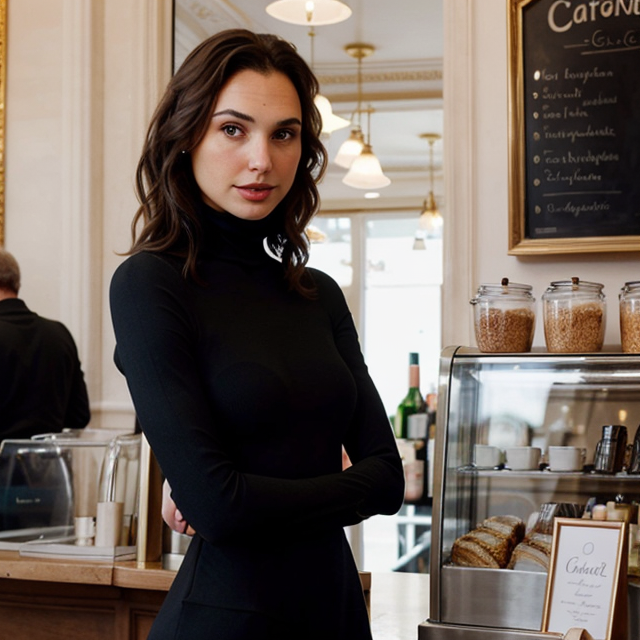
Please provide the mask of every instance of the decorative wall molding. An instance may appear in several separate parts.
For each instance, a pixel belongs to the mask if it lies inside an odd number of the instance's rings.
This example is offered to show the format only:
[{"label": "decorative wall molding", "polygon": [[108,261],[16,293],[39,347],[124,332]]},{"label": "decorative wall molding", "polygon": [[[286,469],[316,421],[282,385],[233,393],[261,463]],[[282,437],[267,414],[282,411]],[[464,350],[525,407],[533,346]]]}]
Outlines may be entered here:
[{"label": "decorative wall molding", "polygon": [[104,156],[102,205],[104,212],[101,236],[102,283],[99,288],[102,297],[101,312],[101,346],[101,390],[92,403],[94,414],[99,416],[100,425],[115,428],[130,426],[133,409],[124,378],[112,362],[115,344],[108,303],[108,292],[111,276],[121,261],[130,244],[130,225],[138,205],[134,191],[135,171],[151,116],[171,76],[172,70],[172,0],[110,0],[105,5],[106,16],[103,27],[105,77],[103,95],[96,97],[103,109],[103,129],[111,134],[106,136],[99,151]]},{"label": "decorative wall molding", "polygon": [[444,5],[444,74],[448,79],[444,86],[444,116],[448,132],[444,139],[444,166],[445,198],[448,214],[443,250],[444,258],[442,316],[442,346],[459,344],[472,345],[472,314],[468,311],[470,294],[474,290],[476,257],[474,239],[475,231],[475,167],[477,152],[474,134],[473,110],[474,100],[474,79],[472,55],[473,31],[476,0],[448,0]]},{"label": "decorative wall molding", "polygon": [[95,110],[92,98],[92,84],[94,77],[93,13],[95,3],[64,0],[62,16],[63,42],[62,61],[62,129],[60,241],[62,245],[60,271],[60,307],[65,313],[65,322],[76,340],[87,378],[94,381],[93,372],[97,371],[100,353],[95,351],[95,337],[100,329],[99,313],[100,303],[100,292],[91,287],[92,271],[100,266],[93,251],[92,226],[101,219],[100,201],[93,194],[100,191],[100,183],[95,179],[100,173],[95,163],[100,163],[101,154],[92,153],[95,149],[93,142],[93,121]]}]

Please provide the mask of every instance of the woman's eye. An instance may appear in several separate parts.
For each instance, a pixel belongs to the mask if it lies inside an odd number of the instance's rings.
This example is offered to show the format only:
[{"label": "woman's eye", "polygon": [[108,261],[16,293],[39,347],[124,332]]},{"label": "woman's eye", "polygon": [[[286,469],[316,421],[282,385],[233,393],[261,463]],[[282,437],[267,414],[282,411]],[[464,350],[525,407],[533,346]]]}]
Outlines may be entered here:
[{"label": "woman's eye", "polygon": [[281,140],[288,140],[294,138],[297,134],[293,131],[288,129],[286,130],[281,130],[277,131],[274,135],[274,139]]},{"label": "woman's eye", "polygon": [[221,128],[225,134],[229,136],[235,136],[241,133],[241,129],[236,125],[230,124],[229,125],[225,125]]}]

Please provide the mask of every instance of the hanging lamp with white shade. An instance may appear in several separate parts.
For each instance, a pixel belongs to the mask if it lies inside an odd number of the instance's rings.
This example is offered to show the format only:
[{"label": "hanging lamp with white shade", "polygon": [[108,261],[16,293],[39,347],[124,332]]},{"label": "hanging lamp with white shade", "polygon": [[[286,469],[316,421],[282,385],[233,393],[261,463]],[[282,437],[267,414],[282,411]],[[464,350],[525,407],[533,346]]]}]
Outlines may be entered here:
[{"label": "hanging lamp with white shade", "polygon": [[271,16],[282,21],[294,24],[313,26],[336,24],[349,18],[353,11],[343,2],[336,0],[278,0],[267,5],[266,12]]},{"label": "hanging lamp with white shade", "polygon": [[356,81],[357,89],[357,101],[356,108],[354,112],[354,121],[357,117],[358,121],[354,126],[351,131],[349,138],[342,143],[334,159],[335,163],[344,168],[350,168],[353,161],[362,151],[365,145],[365,141],[360,124],[360,118],[362,110],[362,60],[372,54],[376,50],[372,45],[361,43],[352,43],[345,47],[346,53],[357,60],[357,77]]},{"label": "hanging lamp with white shade", "polygon": [[[320,113],[322,124],[322,133],[329,135],[335,131],[346,127],[350,125],[350,121],[333,113],[333,108],[328,98],[321,94],[317,94],[314,100],[315,105]],[[310,44],[310,67],[313,71],[315,54],[314,53],[315,31],[312,25],[309,30]]]},{"label": "hanging lamp with white shade", "polygon": [[370,120],[373,109],[370,107],[366,110],[367,114],[367,136],[362,150],[359,155],[355,157],[342,181],[345,185],[362,189],[378,189],[383,188],[391,184],[391,180],[383,173],[381,165],[378,159],[373,152],[370,140]]},{"label": "hanging lamp with white shade", "polygon": [[417,232],[414,239],[412,250],[426,250],[426,244],[424,238],[424,233]]},{"label": "hanging lamp with white shade", "polygon": [[391,181],[383,172],[379,161],[373,152],[370,144],[366,144],[359,156],[354,159],[349,170],[342,180],[345,185],[356,188],[365,189],[376,189],[383,188],[389,185]]},{"label": "hanging lamp with white shade", "polygon": [[438,209],[434,193],[434,175],[433,152],[433,145],[442,137],[436,133],[425,133],[420,135],[421,138],[426,139],[429,144],[429,150],[430,154],[429,159],[430,191],[424,202],[422,211],[419,218],[419,226],[429,237],[438,236],[442,233],[443,219],[442,215]]},{"label": "hanging lamp with white shade", "polygon": [[315,97],[314,102],[321,116],[322,122],[322,133],[330,134],[351,124],[350,121],[334,114],[330,101],[324,96],[319,94]]},{"label": "hanging lamp with white shade", "polygon": [[363,150],[365,143],[363,132],[358,124],[351,131],[350,135],[341,145],[334,159],[334,161],[337,165],[349,169],[353,161]]}]

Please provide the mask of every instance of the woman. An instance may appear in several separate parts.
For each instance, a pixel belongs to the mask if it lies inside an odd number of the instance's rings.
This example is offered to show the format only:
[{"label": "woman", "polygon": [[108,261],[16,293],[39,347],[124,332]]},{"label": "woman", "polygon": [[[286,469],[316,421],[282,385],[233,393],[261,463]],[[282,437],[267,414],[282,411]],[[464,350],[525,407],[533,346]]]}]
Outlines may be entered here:
[{"label": "woman", "polygon": [[[136,178],[141,205],[135,217],[132,255],[116,270],[111,287],[111,308],[117,342],[116,362],[126,376],[141,426],[172,489],[172,498],[196,533],[149,638],[355,640],[371,638],[361,584],[343,529],[376,513],[393,514],[403,499],[403,470],[388,419],[363,361],[352,319],[338,285],[325,274],[306,267],[309,247],[303,231],[319,205],[316,183],[324,171],[327,156],[319,138],[322,123],[312,101],[318,89],[315,77],[291,45],[274,37],[234,29],[213,36],[191,53],[172,80],[152,119]],[[354,464],[342,471],[342,445]]]}]

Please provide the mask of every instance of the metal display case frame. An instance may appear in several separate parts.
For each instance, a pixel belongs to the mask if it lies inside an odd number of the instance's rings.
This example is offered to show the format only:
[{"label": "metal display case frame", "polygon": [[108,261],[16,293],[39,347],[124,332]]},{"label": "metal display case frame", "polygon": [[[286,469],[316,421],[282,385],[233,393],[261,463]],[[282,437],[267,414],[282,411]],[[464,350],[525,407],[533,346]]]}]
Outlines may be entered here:
[{"label": "metal display case frame", "polygon": [[[623,494],[640,503],[640,476],[623,472],[612,475],[596,474],[586,466],[584,471],[555,473],[544,467],[530,471],[512,471],[502,466],[486,470],[473,467],[473,444],[491,442],[492,427],[502,427],[493,436],[525,424],[527,442],[553,437],[573,438],[585,446],[588,466],[603,424],[614,424],[625,417],[631,442],[640,422],[640,355],[608,351],[583,354],[555,354],[540,350],[519,354],[488,354],[469,347],[447,347],[441,354],[435,451],[429,618],[418,626],[418,640],[545,640],[550,635],[540,632],[547,576],[546,572],[454,566],[450,561],[451,543],[490,515],[514,514],[524,519],[545,501],[585,504],[588,498]],[[639,637],[640,587],[637,578],[629,577],[629,638]],[[556,431],[559,420],[566,419],[567,404],[577,421],[564,423],[564,432]],[[517,417],[493,414],[495,407],[512,406]],[[532,421],[520,420],[529,410],[537,415]]]}]

